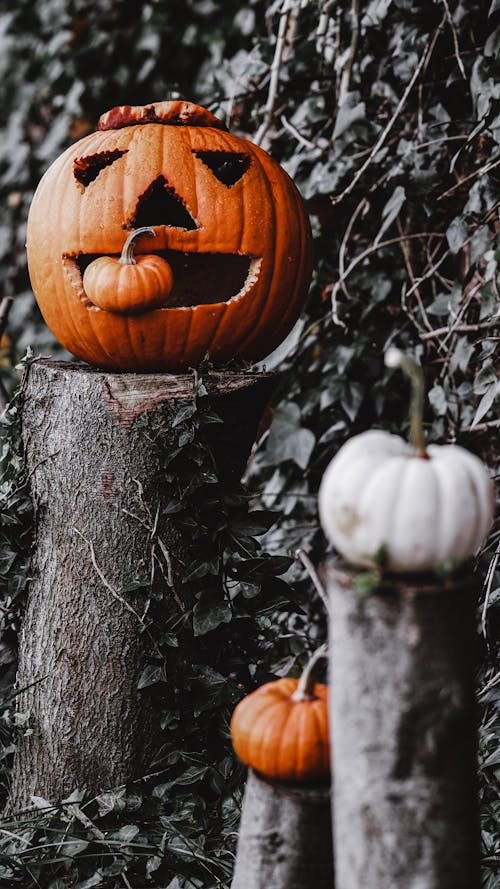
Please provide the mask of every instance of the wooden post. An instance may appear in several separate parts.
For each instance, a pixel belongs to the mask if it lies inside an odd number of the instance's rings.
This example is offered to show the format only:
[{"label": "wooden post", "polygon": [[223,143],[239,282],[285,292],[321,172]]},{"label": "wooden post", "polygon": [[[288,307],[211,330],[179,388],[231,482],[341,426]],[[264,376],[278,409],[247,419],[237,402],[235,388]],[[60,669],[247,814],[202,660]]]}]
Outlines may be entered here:
[{"label": "wooden post", "polygon": [[442,582],[393,577],[380,590],[366,595],[355,591],[356,572],[332,563],[323,571],[330,597],[331,700],[330,705],[333,783],[334,839],[337,889],[476,889],[480,886],[478,811],[476,788],[476,728],[474,690],[476,631],[476,580],[470,575]]},{"label": "wooden post", "polygon": [[314,787],[292,786],[269,781],[249,768],[241,819],[235,870],[231,889],[333,889],[333,863],[330,809],[330,785]]},{"label": "wooden post", "polygon": [[[36,530],[26,613],[20,641],[18,680],[20,712],[28,713],[30,733],[20,736],[15,762],[11,806],[18,809],[29,805],[32,794],[50,799],[62,798],[76,787],[95,792],[102,788],[116,786],[142,774],[154,741],[152,705],[148,691],[137,688],[149,639],[143,622],[144,591],[122,595],[121,589],[140,574],[150,576],[152,563],[162,559],[167,563],[154,576],[154,583],[166,584],[162,576],[172,574],[174,589],[176,565],[189,563],[189,535],[182,535],[162,512],[162,494],[158,488],[159,454],[177,446],[178,431],[171,424],[180,407],[192,399],[193,375],[114,374],[79,365],[39,359],[29,369],[24,384],[23,439],[34,504]],[[226,422],[209,426],[211,448],[225,482],[239,479],[251,447],[260,415],[276,378],[269,374],[216,373],[205,378],[212,406]],[[136,421],[147,416],[147,427]],[[172,593],[172,610],[179,608]]]}]

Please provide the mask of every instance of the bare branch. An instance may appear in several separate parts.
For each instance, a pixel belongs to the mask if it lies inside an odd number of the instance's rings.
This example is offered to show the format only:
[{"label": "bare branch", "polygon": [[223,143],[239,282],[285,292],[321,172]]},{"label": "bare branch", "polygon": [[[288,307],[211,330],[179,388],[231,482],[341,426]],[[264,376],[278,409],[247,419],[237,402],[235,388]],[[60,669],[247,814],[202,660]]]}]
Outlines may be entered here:
[{"label": "bare branch", "polygon": [[467,81],[467,78],[463,63],[460,54],[457,33],[452,17],[448,2],[448,0],[441,0],[446,12],[446,17],[450,26],[454,45],[455,55],[460,72],[463,79]]},{"label": "bare branch", "polygon": [[369,155],[347,187],[338,195],[332,197],[332,203],[335,205],[342,201],[347,195],[351,193],[379,151],[400,115],[410,93],[415,83],[420,75],[425,69],[429,62],[439,35],[446,19],[446,15],[436,30],[431,41],[427,45],[409,82],[394,112],[371,151]]},{"label": "bare branch", "polygon": [[457,182],[452,186],[436,198],[437,202],[443,199],[453,193],[466,183],[475,178],[478,178],[484,175],[500,165],[500,158],[496,160],[484,165]]},{"label": "bare branch", "polygon": [[348,56],[344,65],[341,78],[338,97],[338,108],[340,109],[344,103],[346,96],[349,91],[352,68],[356,54],[359,38],[360,29],[359,24],[360,0],[352,0],[351,11],[351,41]]},{"label": "bare branch", "polygon": [[256,145],[262,145],[264,139],[272,123],[278,92],[281,66],[283,61],[287,40],[287,34],[292,13],[297,12],[299,7],[297,0],[284,0],[280,13],[279,23],[275,51],[270,71],[270,81],[268,95],[265,107],[264,119],[253,140]]},{"label": "bare branch", "polygon": [[318,593],[326,609],[327,613],[329,613],[329,603],[328,596],[315,567],[306,552],[303,549],[299,548],[294,551],[294,558],[302,563],[310,577],[316,590]]},{"label": "bare branch", "polygon": [[496,318],[474,324],[459,324],[450,328],[449,326],[445,327],[437,328],[431,331],[421,334],[421,340],[427,340],[436,337],[442,336],[450,333],[451,331],[455,333],[476,332],[498,327],[500,324],[500,319]]},{"label": "bare branch", "polygon": [[12,296],[5,296],[0,303],[0,338],[5,331],[7,324],[8,316],[14,300]]}]

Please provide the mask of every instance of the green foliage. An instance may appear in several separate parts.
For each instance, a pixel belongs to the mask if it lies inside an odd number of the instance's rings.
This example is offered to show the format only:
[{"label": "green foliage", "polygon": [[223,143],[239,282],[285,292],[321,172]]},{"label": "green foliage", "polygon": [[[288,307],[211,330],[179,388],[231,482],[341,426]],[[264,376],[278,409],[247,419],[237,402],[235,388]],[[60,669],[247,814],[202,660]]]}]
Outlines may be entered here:
[{"label": "green foliage", "polygon": [[[325,541],[318,527],[316,497],[322,470],[347,437],[375,425],[400,433],[406,429],[407,391],[400,377],[383,367],[383,349],[391,343],[413,352],[425,366],[429,393],[424,422],[429,440],[459,442],[484,457],[495,472],[498,465],[498,328],[500,120],[500,7],[496,0],[382,0],[288,3],[249,0],[245,5],[204,0],[167,4],[151,0],[140,9],[128,2],[19,2],[0,17],[0,98],[4,114],[0,154],[0,256],[3,292],[17,294],[10,327],[21,349],[27,342],[44,349],[51,342],[33,307],[24,258],[24,225],[31,194],[44,168],[70,141],[88,131],[100,112],[115,104],[163,98],[174,88],[224,114],[234,130],[258,139],[281,162],[299,185],[311,214],[315,238],[315,273],[308,306],[289,339],[266,364],[282,371],[272,424],[251,461],[246,478],[259,512],[272,510],[277,520],[263,538],[265,551],[274,558],[300,545],[319,563],[326,555]],[[289,568],[285,578],[293,583],[295,605],[265,605],[253,572],[252,554],[243,552],[227,523],[216,545],[232,548],[225,597],[212,600],[209,585],[195,607],[196,640],[225,639],[246,626],[254,650],[251,673],[274,669],[286,672],[304,650],[324,637],[324,613],[299,565]],[[485,551],[486,577],[480,612],[482,714],[480,738],[484,884],[488,889],[500,888],[498,834],[500,778],[496,753],[500,731],[497,667],[500,604],[499,531],[495,530]],[[210,716],[217,737],[220,714],[229,712],[236,677],[248,682],[223,645],[206,660],[212,671],[231,682]],[[235,797],[225,829],[218,810],[207,844],[228,866],[227,837],[235,827],[240,789],[229,779]],[[178,785],[195,809],[192,824],[217,801],[209,770],[194,785]],[[185,853],[179,874],[196,873],[194,885],[209,886],[211,878],[196,858]],[[213,566],[200,556],[194,571],[211,581]],[[199,754],[195,716],[190,744],[180,748]],[[171,774],[208,764],[176,761]],[[163,663],[159,658],[146,678],[161,679]],[[13,565],[22,564],[24,547],[16,545]],[[217,700],[217,678],[204,683]],[[68,832],[85,830],[74,818]],[[285,583],[274,596],[289,596]]]}]

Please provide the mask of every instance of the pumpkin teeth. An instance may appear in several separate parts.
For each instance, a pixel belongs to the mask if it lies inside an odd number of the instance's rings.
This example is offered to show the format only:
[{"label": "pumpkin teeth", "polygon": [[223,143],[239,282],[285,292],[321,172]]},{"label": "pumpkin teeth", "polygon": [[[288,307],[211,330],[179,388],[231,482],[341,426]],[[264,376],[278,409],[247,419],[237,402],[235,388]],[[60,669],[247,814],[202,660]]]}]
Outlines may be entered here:
[{"label": "pumpkin teeth", "polygon": [[[262,264],[262,258],[236,254],[185,252],[166,249],[150,252],[160,256],[168,262],[172,269],[174,278],[174,285],[171,293],[165,299],[166,305],[153,311],[163,311],[172,308],[187,308],[233,302],[245,296],[257,282]],[[118,254],[64,254],[62,258],[63,266],[73,291],[80,301],[90,309],[97,309],[86,293],[83,284],[83,275],[90,263],[101,256],[118,256]]]},{"label": "pumpkin teeth", "polygon": [[231,300],[235,300],[243,296],[257,283],[262,263],[262,257],[257,258],[252,258],[250,262],[247,277],[242,288]]}]

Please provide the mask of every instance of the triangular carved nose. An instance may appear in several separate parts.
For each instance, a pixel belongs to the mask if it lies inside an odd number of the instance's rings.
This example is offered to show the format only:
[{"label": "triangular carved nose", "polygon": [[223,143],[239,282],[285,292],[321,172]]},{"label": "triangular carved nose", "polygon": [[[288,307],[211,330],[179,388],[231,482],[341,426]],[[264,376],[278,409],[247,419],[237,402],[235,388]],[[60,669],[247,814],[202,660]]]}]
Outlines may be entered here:
[{"label": "triangular carved nose", "polygon": [[135,214],[127,227],[134,228],[145,226],[168,226],[186,230],[194,230],[199,227],[185,206],[181,198],[162,175],[153,181],[146,191],[142,194],[138,201]]}]

